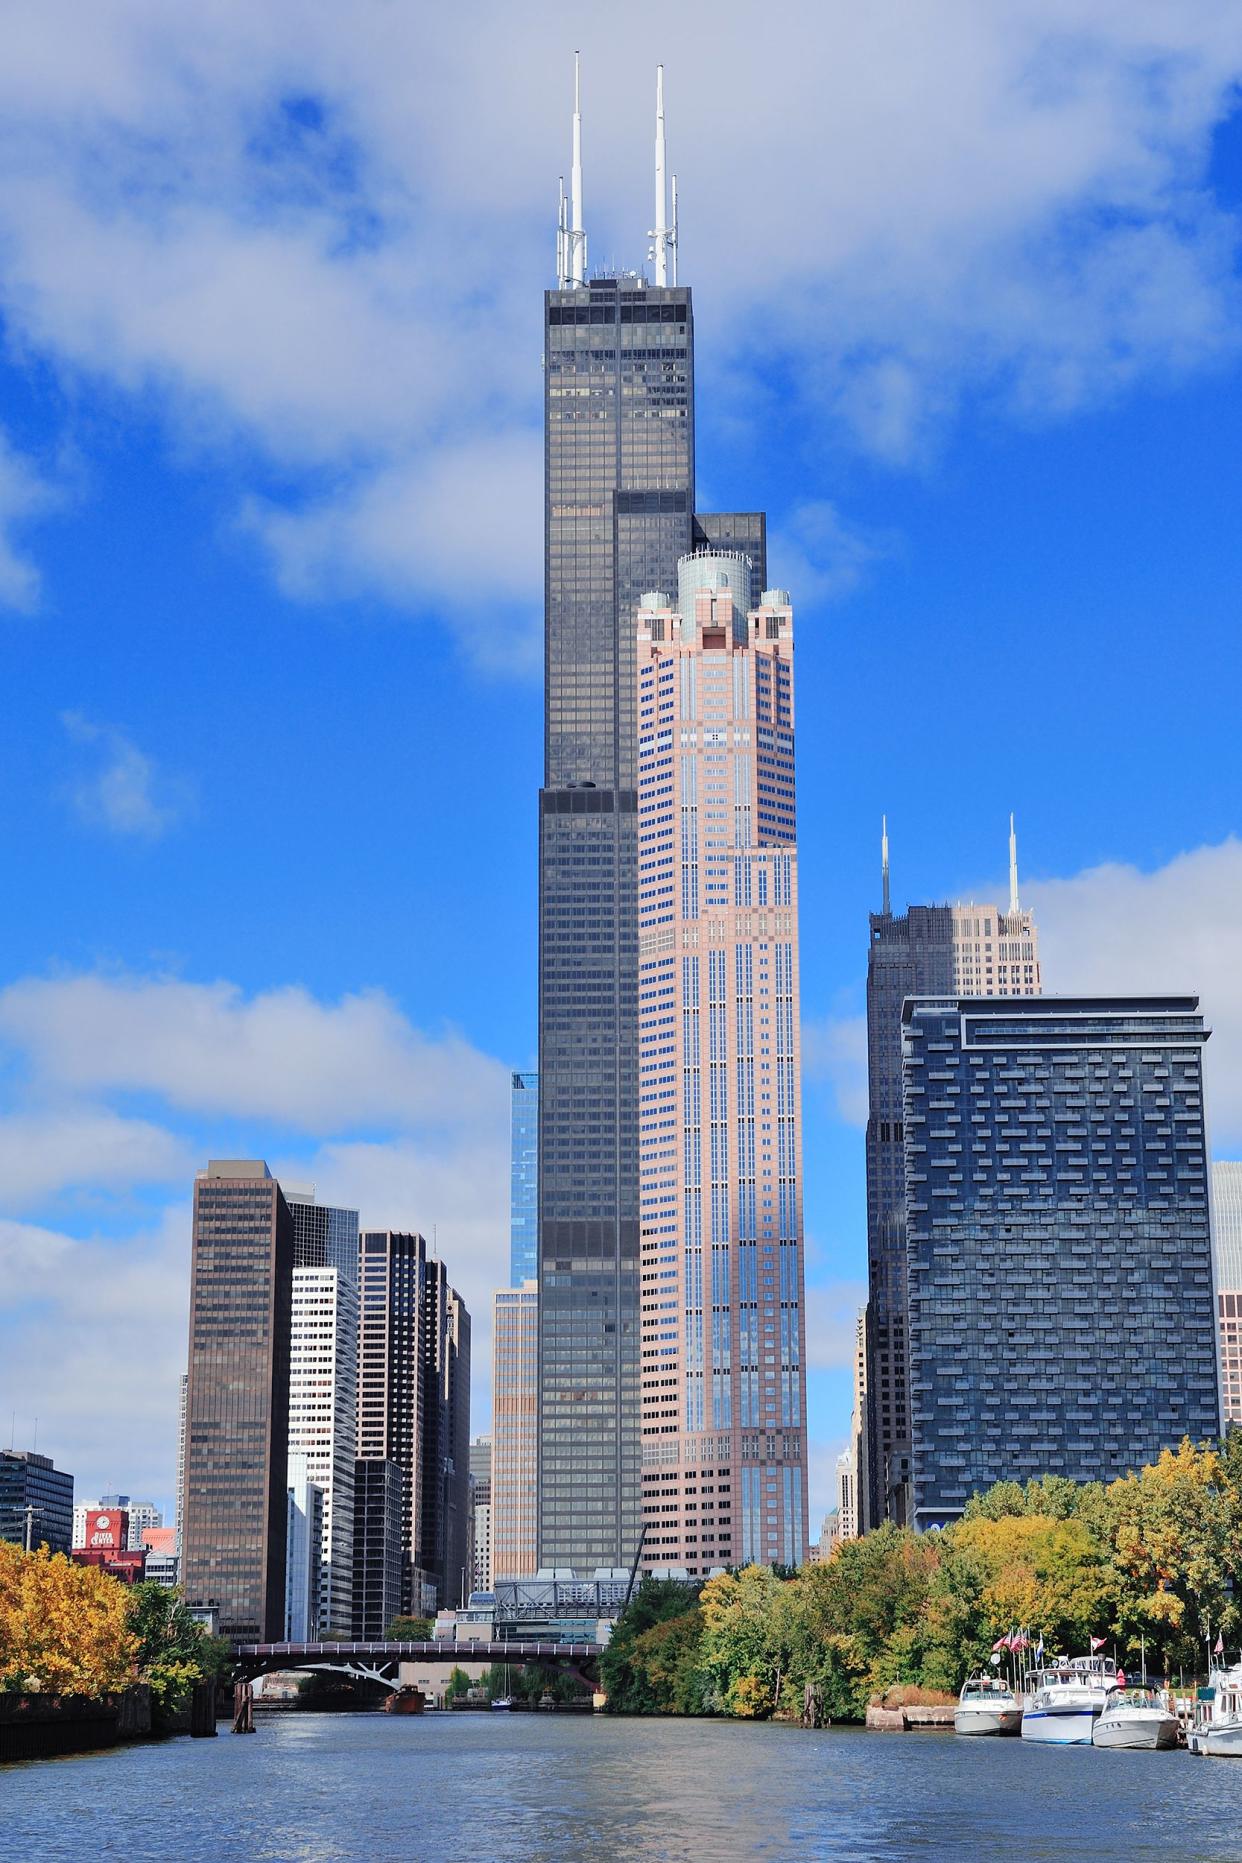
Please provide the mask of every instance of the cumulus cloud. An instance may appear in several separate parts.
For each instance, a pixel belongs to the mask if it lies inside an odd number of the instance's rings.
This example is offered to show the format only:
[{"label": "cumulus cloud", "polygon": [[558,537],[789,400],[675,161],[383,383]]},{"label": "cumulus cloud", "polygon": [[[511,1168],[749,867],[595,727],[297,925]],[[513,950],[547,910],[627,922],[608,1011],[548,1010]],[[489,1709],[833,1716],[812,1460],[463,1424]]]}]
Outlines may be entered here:
[{"label": "cumulus cloud", "polygon": [[805,1020],[802,1031],[802,1046],[805,1077],[810,1080],[823,1080],[832,1088],[838,1117],[846,1124],[865,1128],[868,1115],[867,1037],[865,1015],[832,1016],[818,1020]]},{"label": "cumulus cloud", "polygon": [[20,1446],[29,1446],[37,1417],[38,1445],[77,1477],[78,1492],[101,1492],[118,1485],[141,1495],[171,1499],[176,1446],[178,1378],[185,1365],[188,1292],[189,1208],[169,1207],[148,1226],[124,1237],[73,1237],[60,1231],[0,1218],[0,1404],[16,1417]]},{"label": "cumulus cloud", "polygon": [[37,607],[40,591],[40,579],[37,567],[20,542],[20,534],[25,526],[57,502],[54,489],[29,460],[15,451],[4,436],[0,433],[0,607],[27,613]]},{"label": "cumulus cloud", "polygon": [[857,1318],[859,1309],[866,1303],[868,1291],[864,1281],[846,1280],[807,1285],[806,1296],[807,1363],[811,1370],[853,1370],[855,1362]]},{"label": "cumulus cloud", "polygon": [[1212,1036],[1206,1050],[1209,1125],[1215,1150],[1237,1153],[1242,1146],[1242,842],[1233,836],[1219,844],[1187,851],[1151,873],[1122,863],[1104,863],[1069,878],[1038,881],[1024,886],[1024,902],[1034,907],[1039,931],[1044,989],[1058,993],[1197,993]]},{"label": "cumulus cloud", "polygon": [[0,1116],[0,1207],[22,1211],[68,1188],[79,1188],[91,1194],[187,1179],[195,1161],[183,1140],[149,1120],[126,1118],[107,1108],[68,1106],[45,1111],[27,1111]]},{"label": "cumulus cloud", "polygon": [[506,1070],[456,1034],[432,1038],[412,1026],[389,997],[380,992],[351,995],[324,1004],[296,985],[247,997],[236,985],[129,976],[72,975],[21,980],[0,991],[0,1037],[21,1052],[36,1082],[82,1093],[122,1092],[158,1095],[176,1108],[258,1121],[318,1134],[345,1133],[369,1124],[384,1130],[480,1125],[504,1117]]},{"label": "cumulus cloud", "polygon": [[75,710],[61,714],[61,721],[71,743],[88,753],[90,770],[69,784],[66,794],[82,822],[119,836],[156,841],[176,823],[187,804],[188,792],[184,783],[167,777],[150,756],[119,730],[94,722]]},{"label": "cumulus cloud", "polygon": [[[947,0],[933,11],[910,0],[882,9],[786,0],[778,29],[756,36],[752,8],[723,0],[705,37],[697,18],[643,1],[621,14],[518,11],[488,0],[468,14],[399,12],[374,0],[344,10],[223,0],[204,14],[138,0],[90,11],[52,0],[14,21],[0,78],[0,299],[14,342],[75,380],[90,379],[162,411],[181,444],[251,448],[252,515],[286,584],[326,595],[348,583],[439,611],[445,582],[426,503],[449,497],[467,459],[478,472],[468,566],[486,587],[537,595],[538,559],[513,549],[512,522],[494,487],[511,483],[514,454],[531,453],[538,403],[538,291],[546,281],[555,175],[564,167],[568,47],[584,44],[589,224],[595,254],[641,261],[649,212],[644,114],[657,44],[668,68],[671,131],[683,198],[683,268],[714,312],[713,348],[699,360],[761,406],[771,380],[786,381],[811,420],[891,462],[920,458],[973,398],[1025,419],[1057,418],[1148,378],[1168,380],[1233,354],[1237,331],[1236,228],[1209,190],[1209,146],[1242,70],[1242,21],[1213,1]],[[829,537],[821,574],[858,574],[841,537]],[[762,260],[738,258],[735,227],[764,229]],[[720,97],[752,99],[721,134]],[[468,640],[476,619],[448,609]]]}]

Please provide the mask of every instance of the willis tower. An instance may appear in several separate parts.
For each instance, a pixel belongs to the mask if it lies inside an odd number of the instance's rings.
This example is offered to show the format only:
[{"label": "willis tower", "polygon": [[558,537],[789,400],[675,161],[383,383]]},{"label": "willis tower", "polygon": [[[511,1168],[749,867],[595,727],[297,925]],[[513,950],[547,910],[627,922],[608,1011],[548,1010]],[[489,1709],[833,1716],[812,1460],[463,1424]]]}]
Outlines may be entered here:
[{"label": "willis tower", "polygon": [[711,545],[742,551],[752,559],[752,605],[766,582],[763,514],[695,515],[694,352],[691,291],[677,283],[676,177],[669,216],[661,71],[657,78],[655,225],[649,236],[654,283],[638,272],[589,276],[583,215],[580,97],[576,72],[571,184],[557,217],[557,287],[545,293],[545,772],[539,807],[539,1564],[585,1575],[631,1565],[641,1534],[638,973],[637,894],[642,845],[637,810],[636,608],[644,591],[676,588],[678,559]]}]

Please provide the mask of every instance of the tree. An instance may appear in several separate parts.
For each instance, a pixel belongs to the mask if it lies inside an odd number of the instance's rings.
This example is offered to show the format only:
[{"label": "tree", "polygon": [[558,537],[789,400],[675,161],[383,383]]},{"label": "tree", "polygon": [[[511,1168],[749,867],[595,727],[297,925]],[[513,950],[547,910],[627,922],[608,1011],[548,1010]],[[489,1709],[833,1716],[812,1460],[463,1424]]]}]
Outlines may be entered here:
[{"label": "tree", "polygon": [[385,1641],[428,1641],[432,1639],[433,1627],[433,1620],[423,1617],[399,1615],[392,1619],[385,1634]]},{"label": "tree", "polygon": [[469,1676],[460,1666],[455,1665],[450,1674],[444,1693],[444,1703],[447,1708],[457,1699],[466,1695],[473,1685]]},{"label": "tree", "polygon": [[636,1644],[651,1628],[695,1611],[698,1597],[693,1589],[674,1581],[645,1577],[616,1623],[600,1661],[601,1686],[607,1697],[609,1712],[642,1714],[666,1711],[663,1703],[654,1692],[645,1657],[636,1660]]},{"label": "tree", "polygon": [[154,1704],[158,1713],[168,1713],[180,1706],[195,1683],[221,1674],[229,1659],[228,1645],[211,1637],[187,1609],[180,1591],[147,1580],[132,1587],[128,1599],[129,1627],[135,1641],[135,1659],[140,1679],[150,1684]]},{"label": "tree", "polygon": [[75,1565],[62,1554],[52,1555],[46,1546],[30,1554],[8,1542],[0,1542],[0,1689],[9,1692],[71,1693],[95,1697],[126,1686],[134,1678],[136,1643],[129,1626],[126,1587],[100,1567]]}]

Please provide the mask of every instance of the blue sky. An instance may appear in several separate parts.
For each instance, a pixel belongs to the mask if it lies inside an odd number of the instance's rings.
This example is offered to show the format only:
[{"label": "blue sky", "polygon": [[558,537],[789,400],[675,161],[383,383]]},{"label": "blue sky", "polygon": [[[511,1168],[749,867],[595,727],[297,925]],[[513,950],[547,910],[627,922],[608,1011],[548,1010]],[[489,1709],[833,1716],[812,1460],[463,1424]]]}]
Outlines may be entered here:
[{"label": "blue sky", "polygon": [[431,1229],[476,1315],[477,1402],[486,1416],[487,1295],[506,1262],[506,1068],[534,1064],[534,841],[540,762],[539,330],[574,42],[584,49],[588,228],[595,262],[643,260],[652,66],[663,56],[682,205],[682,274],[697,290],[700,505],[769,510],[772,579],[791,588],[796,610],[814,1505],[848,1426],[852,1319],[864,1278],[860,1007],[882,811],[889,815],[896,901],[998,893],[1012,807],[1050,988],[1197,988],[1213,1028],[1211,1122],[1219,1155],[1242,1144],[1242,828],[1236,745],[1242,484],[1238,474],[1242,23],[1217,6],[1091,3],[896,5],[870,20],[841,5],[778,5],[757,42],[752,9],[714,6],[712,34],[644,5],[587,32],[568,8],[484,9],[470,31],[389,6],[216,5],[194,21],[142,0],[82,10],[50,2],[16,24],[0,90],[0,798],[0,1412],[93,1488],[169,1495],[184,1327],[190,1177],[207,1155],[257,1154],[377,1220]]}]

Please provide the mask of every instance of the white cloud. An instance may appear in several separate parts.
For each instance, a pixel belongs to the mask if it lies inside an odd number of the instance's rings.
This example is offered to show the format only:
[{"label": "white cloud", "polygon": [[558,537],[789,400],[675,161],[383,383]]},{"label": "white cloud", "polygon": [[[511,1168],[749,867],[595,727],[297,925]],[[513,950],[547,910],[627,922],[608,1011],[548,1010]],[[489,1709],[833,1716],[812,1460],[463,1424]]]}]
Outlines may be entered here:
[{"label": "white cloud", "polygon": [[[514,484],[513,457],[530,452],[538,398],[538,291],[546,279],[556,174],[564,168],[568,47],[584,44],[589,227],[595,255],[641,260],[648,214],[646,113],[656,46],[666,61],[673,151],[682,182],[683,269],[716,321],[700,375],[790,383],[811,437],[824,423],[890,461],[919,457],[976,396],[1026,419],[1060,417],[1147,378],[1168,380],[1236,352],[1236,228],[1207,189],[1211,132],[1232,107],[1242,60],[1242,18],[1215,0],[1013,0],[860,8],[839,0],[788,0],[778,29],[756,34],[753,7],[722,0],[706,36],[692,8],[676,14],[649,1],[583,18],[563,6],[405,12],[368,0],[346,10],[222,0],[207,13],[127,0],[93,9],[47,0],[11,24],[0,82],[0,303],[18,348],[164,411],[179,444],[254,448],[248,471],[280,575],[308,592],[374,587],[476,634],[477,617],[447,581],[428,502],[462,524],[454,488],[472,459],[481,496],[469,513],[468,568],[484,590],[537,594],[538,564],[495,488]],[[719,98],[751,100],[720,132]]]},{"label": "white cloud", "polygon": [[57,1231],[0,1218],[0,1412],[15,1414],[21,1446],[30,1446],[37,1417],[38,1446],[76,1476],[79,1492],[101,1492],[117,1486],[155,1498],[171,1499],[177,1426],[177,1380],[185,1365],[190,1221],[188,1205],[169,1208],[150,1226],[121,1240],[72,1237]]},{"label": "white cloud", "polygon": [[805,1074],[808,1080],[824,1079],[833,1090],[838,1118],[847,1124],[865,1128],[868,1115],[867,1036],[865,1015],[831,1016],[818,1021],[805,1020],[802,1031],[802,1049]]},{"label": "white cloud", "polygon": [[326,1005],[295,985],[248,997],[235,985],[125,976],[75,975],[61,978],[20,980],[0,992],[0,1038],[22,1051],[36,1080],[80,1093],[125,1092],[157,1095],[179,1108],[328,1135],[371,1125],[382,1131],[482,1126],[504,1119],[507,1070],[452,1032],[435,1039],[412,1027],[391,1000],[380,992],[351,995]]},{"label": "white cloud", "polygon": [[1022,900],[1034,909],[1039,933],[1044,990],[1056,993],[1197,993],[1212,1036],[1206,1047],[1207,1103],[1213,1147],[1224,1154],[1242,1149],[1242,841],[1232,837],[1219,844],[1187,851],[1150,874],[1121,863],[1105,863],[1068,878],[1024,883]]},{"label": "white cloud", "polygon": [[68,786],[69,799],[80,818],[89,825],[122,836],[155,841],[176,823],[185,801],[185,786],[165,778],[152,758],[118,730],[91,721],[76,711],[64,712],[60,719],[71,742],[93,754],[91,771]]},{"label": "white cloud", "polygon": [[855,1361],[858,1311],[867,1302],[868,1290],[865,1282],[848,1280],[807,1285],[806,1292],[807,1363],[811,1370],[847,1370],[853,1372]]},{"label": "white cloud", "polygon": [[0,1114],[0,1208],[22,1211],[69,1187],[79,1188],[86,1194],[187,1180],[194,1167],[193,1155],[183,1141],[149,1120],[126,1118],[106,1108],[70,1106],[47,1111]]},{"label": "white cloud", "polygon": [[795,507],[769,537],[770,574],[778,574],[782,585],[791,589],[795,605],[836,601],[849,594],[864,577],[872,565],[893,548],[892,540],[866,534],[846,522],[835,505],[825,500],[812,500]]},{"label": "white cloud", "polygon": [[0,607],[30,613],[37,605],[40,592],[40,579],[37,567],[18,542],[18,535],[24,526],[50,508],[56,501],[56,494],[50,484],[27,459],[15,451],[4,436],[0,433]]}]

